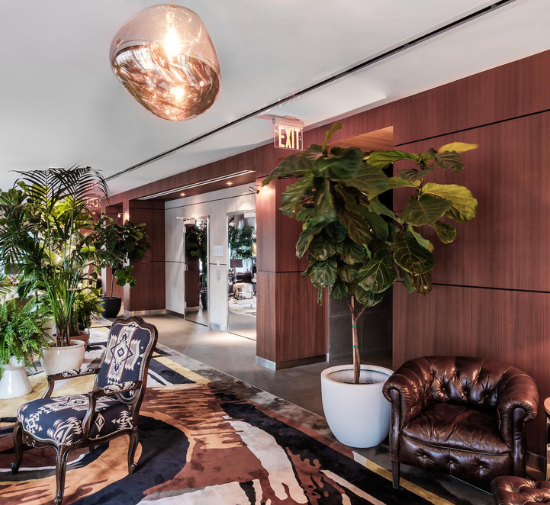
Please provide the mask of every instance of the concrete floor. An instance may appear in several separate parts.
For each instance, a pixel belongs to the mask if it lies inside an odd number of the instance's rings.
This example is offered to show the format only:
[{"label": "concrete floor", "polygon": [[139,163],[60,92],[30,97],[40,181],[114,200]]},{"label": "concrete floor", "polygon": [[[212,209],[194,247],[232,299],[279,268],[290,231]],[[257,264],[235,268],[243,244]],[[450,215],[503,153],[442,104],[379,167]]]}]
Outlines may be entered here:
[{"label": "concrete floor", "polygon": [[[293,403],[319,415],[323,415],[321,396],[320,373],[328,367],[349,362],[345,360],[310,365],[275,371],[269,370],[255,364],[257,342],[230,333],[218,331],[169,315],[145,317],[145,319],[156,326],[159,332],[159,342],[179,352]],[[391,368],[391,359],[378,359],[369,360],[370,363]]]}]

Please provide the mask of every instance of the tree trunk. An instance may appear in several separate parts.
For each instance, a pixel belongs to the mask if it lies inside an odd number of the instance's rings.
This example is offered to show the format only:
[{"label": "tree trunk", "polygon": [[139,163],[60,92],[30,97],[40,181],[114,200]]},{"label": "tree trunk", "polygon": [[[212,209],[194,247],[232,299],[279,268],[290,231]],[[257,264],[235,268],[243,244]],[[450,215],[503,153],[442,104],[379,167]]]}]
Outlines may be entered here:
[{"label": "tree trunk", "polygon": [[110,296],[112,299],[113,295],[114,287],[114,283],[115,275],[113,269],[111,269],[111,283]]},{"label": "tree trunk", "polygon": [[360,355],[358,333],[358,318],[355,313],[355,298],[356,297],[352,296],[350,305],[352,318],[352,335],[353,355],[354,377],[354,383],[357,384],[359,383],[360,371]]}]

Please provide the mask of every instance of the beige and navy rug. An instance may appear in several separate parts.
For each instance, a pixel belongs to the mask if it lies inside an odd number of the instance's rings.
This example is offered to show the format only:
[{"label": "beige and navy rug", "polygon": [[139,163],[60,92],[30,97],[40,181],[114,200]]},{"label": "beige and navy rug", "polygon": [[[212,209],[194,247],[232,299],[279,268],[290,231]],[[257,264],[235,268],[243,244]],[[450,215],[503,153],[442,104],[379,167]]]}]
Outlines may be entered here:
[{"label": "beige and navy rug", "polygon": [[[140,465],[132,476],[127,473],[127,438],[123,437],[98,447],[92,454],[85,450],[72,452],[67,471],[64,504],[128,504],[149,503],[153,505],[285,505],[289,504],[338,505],[370,504],[375,505],[411,505],[465,503],[470,501],[448,500],[404,479],[404,490],[392,490],[390,471],[333,441],[322,418],[178,353],[159,345],[151,362],[147,391],[140,415],[140,444],[136,456]],[[15,411],[23,399],[1,402],[2,431],[0,438],[0,504],[50,504],[55,492],[55,452],[51,449],[26,449],[19,475],[12,476],[9,467],[14,458],[11,429]],[[94,330],[84,366],[93,366],[98,362],[106,344],[106,333]],[[67,380],[53,395],[89,391],[94,377]],[[35,389],[29,398],[40,397],[45,386],[44,373],[38,373],[31,377]]]}]

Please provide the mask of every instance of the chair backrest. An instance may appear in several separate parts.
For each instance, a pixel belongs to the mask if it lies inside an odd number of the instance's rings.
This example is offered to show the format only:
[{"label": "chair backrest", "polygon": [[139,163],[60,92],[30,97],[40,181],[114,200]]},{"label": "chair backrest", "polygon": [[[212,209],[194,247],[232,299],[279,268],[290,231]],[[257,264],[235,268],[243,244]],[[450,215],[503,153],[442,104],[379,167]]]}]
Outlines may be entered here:
[{"label": "chair backrest", "polygon": [[484,409],[493,409],[497,404],[500,392],[506,381],[506,377],[513,373],[522,373],[513,366],[494,361],[479,358],[440,356],[436,357],[427,357],[416,360],[423,368],[429,381],[432,397],[435,402],[446,402],[462,404]]},{"label": "chair backrest", "polygon": [[109,385],[119,385],[140,380],[143,381],[142,392],[145,388],[148,368],[158,337],[158,333],[155,326],[147,323],[139,317],[116,320],[111,327],[105,353],[96,380],[96,385],[102,388]]}]

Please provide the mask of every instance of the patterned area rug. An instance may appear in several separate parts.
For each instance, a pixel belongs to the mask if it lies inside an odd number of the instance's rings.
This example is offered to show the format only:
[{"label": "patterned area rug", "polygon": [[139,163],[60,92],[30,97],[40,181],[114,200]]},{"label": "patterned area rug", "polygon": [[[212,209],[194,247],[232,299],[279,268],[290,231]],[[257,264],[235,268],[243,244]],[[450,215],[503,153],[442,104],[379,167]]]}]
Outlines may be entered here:
[{"label": "patterned area rug", "polygon": [[[393,491],[390,472],[332,440],[321,422],[315,426],[317,416],[184,356],[185,366],[175,361],[183,356],[159,345],[151,364],[147,391],[140,415],[140,444],[136,456],[140,465],[135,473],[128,476],[126,458],[128,441],[125,436],[99,447],[90,454],[86,449],[72,454],[67,470],[64,504],[134,504],[138,503],[212,505],[273,505],[284,504],[341,505],[370,504],[374,505],[467,503],[447,500],[404,480],[404,489]],[[10,427],[16,407],[24,401],[1,402],[0,415],[3,420],[0,442],[0,504],[50,504],[55,492],[55,452],[50,449],[26,449],[19,475],[13,477],[9,469],[14,456]],[[106,333],[93,332],[85,366],[93,365],[99,360],[106,341]],[[54,395],[89,391],[92,378],[68,380]],[[45,378],[40,373],[33,377],[35,398],[44,390],[36,391]]]}]

